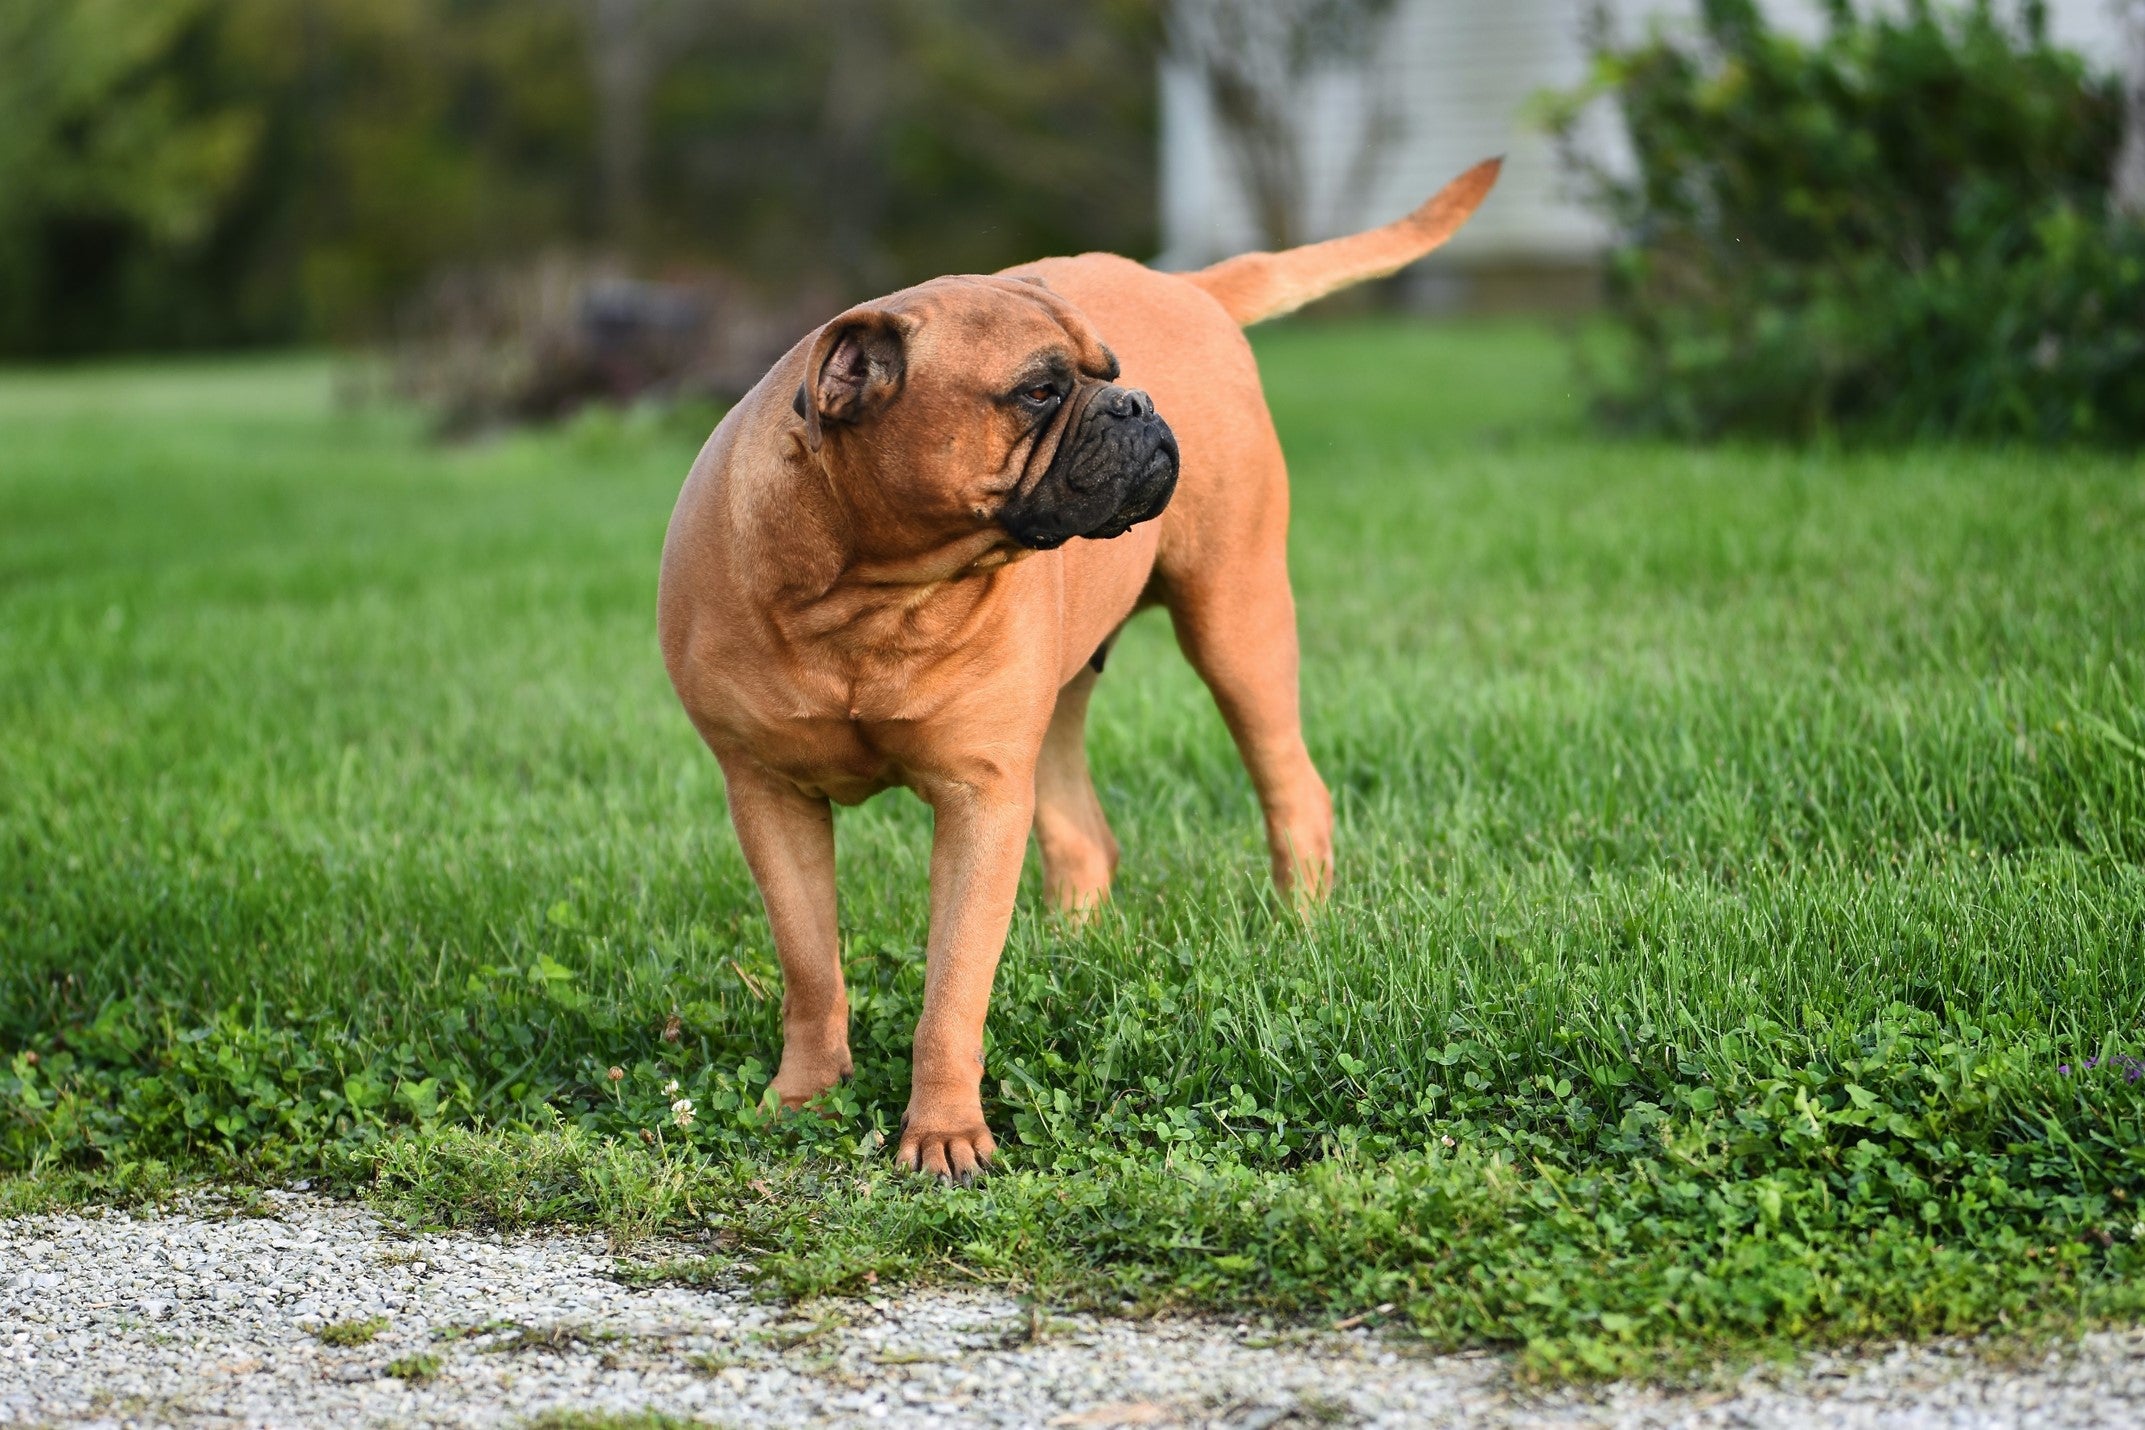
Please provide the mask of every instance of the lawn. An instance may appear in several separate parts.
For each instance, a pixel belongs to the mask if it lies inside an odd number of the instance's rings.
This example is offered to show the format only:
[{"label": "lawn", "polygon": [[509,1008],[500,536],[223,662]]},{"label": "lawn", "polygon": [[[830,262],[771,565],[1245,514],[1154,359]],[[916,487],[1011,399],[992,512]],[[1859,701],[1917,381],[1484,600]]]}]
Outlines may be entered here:
[{"label": "lawn", "polygon": [[838,817],[857,1076],[821,1119],[765,1111],[780,982],[765,922],[724,817],[719,774],[674,703],[654,645],[654,580],[663,526],[701,429],[647,413],[446,448],[394,407],[339,405],[327,364],[274,358],[0,374],[0,1057],[0,1207],[153,1195],[184,1181],[321,1179],[421,1222],[570,1220],[705,1235],[712,1260],[797,1295],[949,1275],[1012,1282],[1056,1302],[1389,1320],[1439,1345],[1514,1344],[1547,1373],[1613,1372],[1795,1340],[2063,1325],[2145,1312],[2145,813],[2145,463],[2111,454],[1953,449],[1845,453],[1618,444],[1585,431],[1557,341],[1529,327],[1345,323],[1262,331],[1259,353],[1293,470],[1307,737],[1338,802],[1341,874],[1331,909],[1301,922],[1269,894],[1254,802],[1219,720],[1158,616],[1136,621],[1102,681],[1091,726],[1096,776],[1127,855],[1113,906],[1079,931],[1042,913],[1031,879],[997,985],[986,1084],[1004,1170],[954,1191],[895,1175],[879,1145],[903,1107],[925,920],[928,811],[898,794]]}]

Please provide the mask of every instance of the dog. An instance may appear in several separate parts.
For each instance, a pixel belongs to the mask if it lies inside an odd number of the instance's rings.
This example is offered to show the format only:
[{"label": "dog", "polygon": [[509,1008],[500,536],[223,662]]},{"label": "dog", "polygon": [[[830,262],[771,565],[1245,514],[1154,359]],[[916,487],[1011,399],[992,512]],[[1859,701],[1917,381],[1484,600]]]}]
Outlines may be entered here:
[{"label": "dog", "polygon": [[733,827],[765,905],[783,974],[783,1050],[773,1085],[784,1107],[799,1108],[852,1072],[837,924],[832,803],[854,804],[897,784],[914,790],[934,811],[924,997],[897,1160],[910,1169],[966,1181],[994,1152],[980,1097],[986,1010],[1032,828],[1050,903],[1078,916],[1106,897],[1120,854],[1088,774],[1083,725],[1114,635],[1141,608],[1165,606],[1183,652],[1211,690],[1257,791],[1276,885],[1301,905],[1323,898],[1333,874],[1332,803],[1300,733],[1296,622],[1285,554],[1289,497],[1284,461],[1242,328],[1405,265],[1444,243],[1482,203],[1500,172],[1495,159],[1471,169],[1403,220],[1355,235],[1170,275],[1110,254],[1045,259],[992,275],[944,276],[847,310],[798,342],[718,424],[684,482],[663,548],[658,604],[661,649],[678,698],[723,770]]}]

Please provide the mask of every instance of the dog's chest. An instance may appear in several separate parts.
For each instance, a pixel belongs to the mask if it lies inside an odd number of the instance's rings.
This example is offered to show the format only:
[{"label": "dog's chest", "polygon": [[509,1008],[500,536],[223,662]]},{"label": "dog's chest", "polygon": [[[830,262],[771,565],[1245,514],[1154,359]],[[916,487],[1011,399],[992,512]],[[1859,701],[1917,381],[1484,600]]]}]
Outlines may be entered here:
[{"label": "dog's chest", "polygon": [[907,671],[853,671],[821,661],[785,669],[762,669],[728,689],[723,722],[757,762],[785,777],[804,792],[854,804],[890,787],[910,783],[918,733],[928,725]]},{"label": "dog's chest", "polygon": [[1053,647],[1000,613],[1007,608],[977,599],[988,587],[980,584],[922,594],[880,588],[768,613],[766,621],[729,625],[701,651],[699,697],[702,730],[720,730],[725,742],[809,793],[851,804],[890,787],[958,777],[1002,740],[1020,710],[1043,708],[1056,688]]}]

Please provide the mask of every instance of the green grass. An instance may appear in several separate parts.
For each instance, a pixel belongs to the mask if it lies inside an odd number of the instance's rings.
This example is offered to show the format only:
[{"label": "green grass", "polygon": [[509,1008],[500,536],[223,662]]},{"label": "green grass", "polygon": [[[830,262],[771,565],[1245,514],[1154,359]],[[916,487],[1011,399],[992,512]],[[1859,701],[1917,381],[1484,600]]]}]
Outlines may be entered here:
[{"label": "green grass", "polygon": [[[1340,886],[1329,913],[1299,924],[1269,895],[1251,792],[1210,703],[1154,616],[1133,625],[1096,699],[1093,762],[1128,857],[1113,909],[1075,933],[1024,900],[993,1006],[988,1089],[1006,1171],[954,1193],[895,1177],[877,1147],[903,1107],[924,937],[928,811],[896,794],[838,820],[858,1074],[822,1120],[766,1111],[780,978],[710,760],[675,706],[654,647],[652,587],[662,528],[697,437],[657,420],[608,417],[471,449],[428,447],[407,413],[337,410],[324,366],[261,361],[0,375],[0,981],[0,1208],[157,1193],[179,1179],[326,1176],[420,1221],[601,1222],[624,1240],[666,1225],[712,1230],[721,1255],[797,1295],[926,1276],[985,1276],[1061,1301],[1399,1320],[1437,1344],[1521,1344],[1548,1371],[1607,1371],[1789,1339],[1979,1330],[2145,1310],[2145,1084],[2145,766],[2145,466],[2107,455],[1930,448],[1854,454],[1603,444],[1581,431],[1556,343],[1531,329],[1347,324],[1260,333],[1270,395],[1293,465],[1308,737],[1340,808]],[[671,1123],[669,1079],[697,1104],[690,1130]]]},{"label": "green grass", "polygon": [[388,1376],[415,1383],[422,1383],[435,1378],[443,1367],[443,1359],[437,1355],[426,1351],[406,1355],[390,1360],[383,1369]]},{"label": "green grass", "polygon": [[389,1323],[385,1316],[337,1321],[325,1324],[314,1332],[315,1338],[323,1344],[333,1347],[346,1348],[368,1344],[387,1329]]}]

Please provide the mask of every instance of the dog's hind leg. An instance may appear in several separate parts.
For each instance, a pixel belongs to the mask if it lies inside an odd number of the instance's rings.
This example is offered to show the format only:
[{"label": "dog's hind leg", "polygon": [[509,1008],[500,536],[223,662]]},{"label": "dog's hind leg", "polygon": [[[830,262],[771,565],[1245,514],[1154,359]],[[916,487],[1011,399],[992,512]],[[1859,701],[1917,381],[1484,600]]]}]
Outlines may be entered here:
[{"label": "dog's hind leg", "polygon": [[1240,752],[1261,804],[1276,887],[1303,903],[1321,900],[1330,887],[1333,870],[1332,813],[1329,793],[1310,759],[1302,737],[1298,688],[1299,654],[1294,606],[1286,568],[1285,517],[1275,539],[1259,542],[1239,559],[1171,575],[1163,589],[1181,649],[1209,688]]},{"label": "dog's hind leg", "polygon": [[1034,833],[1042,858],[1046,896],[1053,906],[1081,918],[1107,897],[1120,850],[1109,827],[1091,780],[1085,746],[1085,720],[1103,652],[1098,650],[1096,658],[1060,690],[1037,764]]}]

